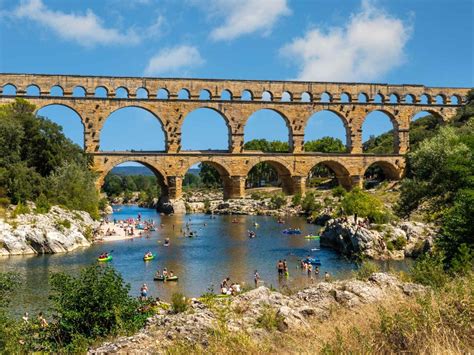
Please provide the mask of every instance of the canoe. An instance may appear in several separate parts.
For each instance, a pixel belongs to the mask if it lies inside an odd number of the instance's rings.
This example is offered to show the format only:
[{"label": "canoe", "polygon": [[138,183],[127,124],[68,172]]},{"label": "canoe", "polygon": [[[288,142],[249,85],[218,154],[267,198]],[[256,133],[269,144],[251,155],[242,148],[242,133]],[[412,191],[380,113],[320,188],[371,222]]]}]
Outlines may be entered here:
[{"label": "canoe", "polygon": [[156,281],[178,281],[178,276],[176,276],[166,277],[166,278],[162,276],[155,276],[154,279]]},{"label": "canoe", "polygon": [[318,235],[307,235],[303,238],[308,239],[320,239],[320,236]]},{"label": "canoe", "polygon": [[155,255],[150,255],[152,256],[144,257],[143,256],[143,260],[146,261],[150,261],[154,259],[155,257]]},{"label": "canoe", "polygon": [[283,234],[287,234],[291,235],[296,234],[301,234],[301,231],[299,230],[290,229],[286,229],[282,231]]},{"label": "canoe", "polygon": [[112,260],[112,256],[110,255],[105,258],[98,258],[97,261],[100,262],[107,262]]}]

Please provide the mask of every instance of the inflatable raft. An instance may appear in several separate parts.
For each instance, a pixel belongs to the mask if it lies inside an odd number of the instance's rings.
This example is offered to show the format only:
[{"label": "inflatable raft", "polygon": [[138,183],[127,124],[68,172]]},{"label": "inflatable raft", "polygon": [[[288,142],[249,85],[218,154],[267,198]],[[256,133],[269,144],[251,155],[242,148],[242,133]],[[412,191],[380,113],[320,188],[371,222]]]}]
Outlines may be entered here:
[{"label": "inflatable raft", "polygon": [[112,260],[112,256],[110,255],[108,255],[108,256],[104,258],[100,258],[100,257],[96,260],[99,262],[107,262]]},{"label": "inflatable raft", "polygon": [[178,276],[172,276],[168,277],[160,276],[155,276],[154,279],[156,281],[178,281]]}]

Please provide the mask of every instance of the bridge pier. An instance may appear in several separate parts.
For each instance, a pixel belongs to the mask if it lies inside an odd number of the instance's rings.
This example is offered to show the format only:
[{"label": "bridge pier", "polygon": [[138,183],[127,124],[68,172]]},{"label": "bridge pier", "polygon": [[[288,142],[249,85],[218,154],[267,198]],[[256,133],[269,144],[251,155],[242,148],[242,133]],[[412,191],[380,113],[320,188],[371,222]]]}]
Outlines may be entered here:
[{"label": "bridge pier", "polygon": [[292,177],[293,181],[293,185],[292,189],[293,194],[297,194],[304,195],[306,190],[306,181],[307,177],[305,176],[294,176]]},{"label": "bridge pier", "polygon": [[183,177],[181,176],[167,176],[166,179],[166,184],[167,186],[169,199],[180,199],[182,196],[182,183]]},{"label": "bridge pier", "polygon": [[245,186],[246,176],[230,176],[223,179],[223,189],[224,199],[240,199],[245,197]]}]

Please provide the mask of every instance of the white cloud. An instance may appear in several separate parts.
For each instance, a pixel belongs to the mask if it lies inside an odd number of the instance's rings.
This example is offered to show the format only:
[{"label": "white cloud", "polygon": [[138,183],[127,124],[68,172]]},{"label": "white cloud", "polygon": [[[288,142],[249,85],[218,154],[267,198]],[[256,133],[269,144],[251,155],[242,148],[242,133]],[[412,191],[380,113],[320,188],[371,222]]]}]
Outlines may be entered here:
[{"label": "white cloud", "polygon": [[287,4],[287,0],[214,0],[212,1],[205,1],[205,5],[207,10],[219,17],[225,19],[223,24],[211,31],[210,36],[213,40],[230,40],[245,35],[260,31],[262,35],[268,35],[279,18],[283,16],[290,15],[291,11]]},{"label": "white cloud", "polygon": [[316,28],[310,30],[301,38],[296,38],[290,43],[281,48],[280,53],[285,56],[296,61],[300,69],[296,80],[347,81],[367,81],[377,79],[395,67],[401,65],[405,59],[404,48],[411,35],[411,27],[399,19],[391,16],[376,8],[373,2],[367,0],[363,0],[361,12],[352,15],[346,26],[333,28],[326,31]]},{"label": "white cloud", "polygon": [[202,65],[205,61],[201,56],[197,48],[193,46],[185,45],[178,46],[164,49],[150,59],[145,71],[145,75],[156,75],[166,73],[175,73]]},{"label": "white cloud", "polygon": [[117,29],[105,27],[100,19],[89,9],[83,14],[66,13],[52,10],[46,7],[41,0],[29,0],[21,3],[12,13],[13,17],[29,19],[36,22],[48,28],[64,39],[74,41],[86,47],[104,44],[135,44],[141,42],[139,37],[132,29],[123,34]]}]

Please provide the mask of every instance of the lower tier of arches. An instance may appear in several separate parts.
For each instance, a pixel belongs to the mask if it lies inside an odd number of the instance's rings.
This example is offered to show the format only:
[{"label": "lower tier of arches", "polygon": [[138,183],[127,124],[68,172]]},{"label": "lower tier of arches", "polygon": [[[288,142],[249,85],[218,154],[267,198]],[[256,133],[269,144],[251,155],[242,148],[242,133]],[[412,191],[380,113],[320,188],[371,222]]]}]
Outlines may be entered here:
[{"label": "lower tier of arches", "polygon": [[[205,163],[212,166],[220,175],[225,199],[245,198],[245,194],[247,177],[252,168],[260,163],[264,163],[276,171],[278,186],[281,186],[284,193],[290,195],[297,194],[304,194],[307,188],[308,179],[314,176],[315,167],[323,167],[322,171],[327,171],[331,172],[330,176],[340,185],[349,190],[355,187],[362,187],[365,179],[369,176],[382,175],[389,180],[398,180],[403,177],[405,168],[405,157],[401,155],[333,154],[273,154],[253,153],[245,154],[211,153],[207,154],[200,152],[181,153],[175,154],[155,153],[105,152],[92,154],[93,168],[98,173],[97,186],[99,190],[103,184],[105,177],[115,166],[127,162],[133,162],[142,164],[150,169],[157,177],[157,182],[161,188],[163,199],[178,199],[182,197],[182,187],[185,174],[193,166],[199,163]],[[380,174],[371,174],[376,166]]]}]

